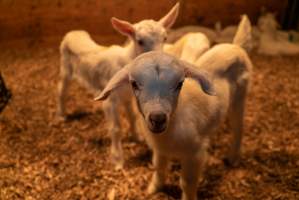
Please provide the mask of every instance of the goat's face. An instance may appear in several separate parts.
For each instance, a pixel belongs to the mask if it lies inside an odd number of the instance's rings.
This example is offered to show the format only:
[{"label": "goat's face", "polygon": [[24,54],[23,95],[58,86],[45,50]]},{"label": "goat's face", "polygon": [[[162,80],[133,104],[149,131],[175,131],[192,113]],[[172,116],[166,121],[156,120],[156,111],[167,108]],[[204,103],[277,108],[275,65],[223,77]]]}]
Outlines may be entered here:
[{"label": "goat's face", "polygon": [[268,32],[272,33],[276,31],[279,26],[278,22],[275,19],[275,15],[271,13],[266,13],[265,15],[261,16],[258,20],[258,25],[259,29],[263,32]]},{"label": "goat's face", "polygon": [[174,57],[164,53],[156,51],[145,53],[136,58],[136,59],[114,75],[100,95],[95,100],[105,100],[113,90],[126,83],[130,83],[137,101],[139,112],[141,113],[148,128],[153,133],[161,133],[167,130],[173,114],[175,112],[179,96],[185,77],[190,77],[199,82],[204,92],[210,95],[214,93],[212,84],[209,80],[207,75],[196,69],[189,64],[179,60]]},{"label": "goat's face", "polygon": [[150,20],[144,20],[139,22],[135,24],[132,24],[126,21],[120,20],[116,18],[111,18],[111,22],[113,26],[117,31],[131,39],[134,43],[135,51],[136,56],[149,51],[158,50],[162,50],[163,43],[166,41],[167,35],[167,29],[171,28],[171,27],[175,22],[178,15],[179,9],[179,3],[177,3],[167,14],[158,21]]},{"label": "goat's face", "polygon": [[159,23],[159,22],[152,20],[144,20],[136,24],[134,24],[135,34],[133,38],[132,38],[134,43],[136,55],[138,55],[149,51],[156,50],[162,50],[163,44],[166,40],[167,39],[167,35],[166,28]]},{"label": "goat's face", "polygon": [[170,119],[176,107],[179,94],[182,87],[185,76],[184,70],[176,59],[170,56],[165,56],[154,59],[153,57],[143,57],[137,60],[130,70],[131,72],[129,80],[135,95],[140,113],[141,113],[146,123],[149,130],[154,133],[162,133],[167,129]]}]

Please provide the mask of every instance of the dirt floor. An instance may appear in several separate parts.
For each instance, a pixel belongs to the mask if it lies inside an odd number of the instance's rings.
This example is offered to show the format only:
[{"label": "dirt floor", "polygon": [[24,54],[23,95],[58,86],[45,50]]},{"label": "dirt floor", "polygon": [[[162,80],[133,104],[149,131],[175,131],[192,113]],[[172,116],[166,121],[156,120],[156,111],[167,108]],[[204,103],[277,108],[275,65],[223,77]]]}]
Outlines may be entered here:
[{"label": "dirt floor", "polygon": [[[43,200],[52,199],[114,199],[128,199],[132,200],[149,199],[178,199],[182,193],[179,187],[179,165],[175,162],[171,167],[166,186],[163,192],[150,196],[146,195],[146,189],[153,171],[151,163],[151,153],[145,144],[132,142],[124,133],[123,143],[126,159],[124,170],[114,171],[109,158],[109,151],[110,141],[108,136],[106,123],[101,110],[86,91],[77,84],[73,84],[68,99],[68,120],[64,123],[56,123],[55,118],[56,105],[55,101],[59,67],[59,57],[57,49],[43,48],[26,50],[8,50],[0,52],[0,69],[7,83],[13,94],[13,99],[0,116],[0,200],[29,199]],[[229,168],[222,161],[230,145],[230,129],[223,126],[214,139],[210,151],[211,156],[205,175],[205,180],[198,184],[198,198],[203,199],[299,199],[299,58],[279,57],[272,58],[252,55],[252,59],[255,66],[252,85],[246,109],[246,119],[241,162],[237,167]]]}]

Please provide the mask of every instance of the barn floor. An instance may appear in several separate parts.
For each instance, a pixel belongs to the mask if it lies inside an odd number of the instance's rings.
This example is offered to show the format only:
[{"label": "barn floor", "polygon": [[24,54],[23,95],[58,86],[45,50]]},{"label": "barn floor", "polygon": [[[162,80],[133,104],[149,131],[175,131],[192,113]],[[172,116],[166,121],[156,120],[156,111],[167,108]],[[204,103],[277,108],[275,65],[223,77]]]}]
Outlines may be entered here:
[{"label": "barn floor", "polygon": [[[123,144],[125,151],[126,161],[124,170],[114,171],[109,159],[109,150],[110,142],[107,132],[107,127],[99,103],[94,102],[91,96],[82,88],[76,84],[72,85],[68,100],[68,119],[64,124],[55,120],[55,107],[56,87],[58,78],[59,58],[57,49],[45,48],[44,49],[16,50],[0,51],[0,69],[6,80],[8,87],[12,90],[13,98],[9,105],[0,116],[0,200],[24,199],[28,200],[33,199],[43,200],[50,199],[114,199],[151,199],[178,199],[181,194],[179,187],[179,165],[175,162],[171,167],[166,186],[163,192],[150,196],[146,195],[146,188],[153,170],[151,164],[151,154],[145,144],[133,142],[124,135]],[[205,180],[198,185],[198,196],[203,199],[299,199],[299,58],[279,57],[274,58],[252,55],[252,59],[255,66],[251,90],[248,98],[242,157],[241,163],[237,167],[231,168],[225,166],[222,161],[229,146],[230,130],[224,126],[213,140],[210,152],[211,156],[205,175]]]}]

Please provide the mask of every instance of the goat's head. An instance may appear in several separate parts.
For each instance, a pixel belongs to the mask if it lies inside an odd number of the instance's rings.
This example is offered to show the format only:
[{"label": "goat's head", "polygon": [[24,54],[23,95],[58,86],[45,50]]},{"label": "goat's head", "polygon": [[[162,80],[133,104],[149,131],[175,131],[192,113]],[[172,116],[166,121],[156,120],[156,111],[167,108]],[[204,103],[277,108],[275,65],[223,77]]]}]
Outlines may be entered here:
[{"label": "goat's head", "polygon": [[133,90],[136,98],[139,110],[143,117],[150,131],[154,133],[161,133],[167,130],[171,117],[176,109],[178,98],[185,78],[189,77],[197,81],[201,86],[204,92],[210,95],[214,94],[213,86],[209,79],[208,75],[197,69],[185,62],[179,60],[174,57],[159,51],[153,51],[141,55],[117,73],[108,83],[106,87],[96,99],[97,100],[105,100],[113,90],[124,84],[131,84]]},{"label": "goat's head", "polygon": [[135,24],[132,24],[126,21],[120,20],[113,17],[111,20],[112,25],[117,31],[126,36],[130,38],[134,43],[136,55],[146,52],[154,50],[162,50],[163,44],[167,38],[167,31],[175,22],[178,15],[179,9],[179,3],[177,3],[167,14],[158,21],[150,20],[143,20]]},{"label": "goat's head", "polygon": [[275,14],[271,13],[267,13],[265,14],[260,17],[259,16],[258,23],[258,28],[263,32],[268,32],[272,33],[276,31],[279,27],[279,25],[275,18]]}]

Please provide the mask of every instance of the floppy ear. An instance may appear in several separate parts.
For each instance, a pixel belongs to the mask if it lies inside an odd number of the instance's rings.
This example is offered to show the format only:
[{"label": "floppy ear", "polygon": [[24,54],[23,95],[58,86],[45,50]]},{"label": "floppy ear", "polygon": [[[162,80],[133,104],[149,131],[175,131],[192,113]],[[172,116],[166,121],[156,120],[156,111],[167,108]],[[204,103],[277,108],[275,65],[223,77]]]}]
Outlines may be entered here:
[{"label": "floppy ear", "polygon": [[186,62],[183,62],[184,66],[185,77],[188,77],[198,81],[201,86],[202,90],[207,94],[213,96],[217,95],[216,94],[214,87],[214,86],[208,73],[202,70],[200,70],[196,68],[192,65]]},{"label": "floppy ear", "polygon": [[112,25],[116,31],[117,30],[120,33],[126,36],[133,37],[135,37],[135,30],[132,24],[126,21],[117,19],[118,18],[112,17],[111,20]]},{"label": "floppy ear", "polygon": [[124,67],[124,68],[117,72],[109,81],[104,89],[94,100],[101,101],[107,99],[112,91],[121,86],[128,83],[129,82],[129,78],[128,71],[126,67]]},{"label": "floppy ear", "polygon": [[175,22],[179,12],[180,3],[178,2],[166,15],[159,20],[159,23],[163,25],[162,26],[166,28],[167,29],[171,28],[172,26]]}]

